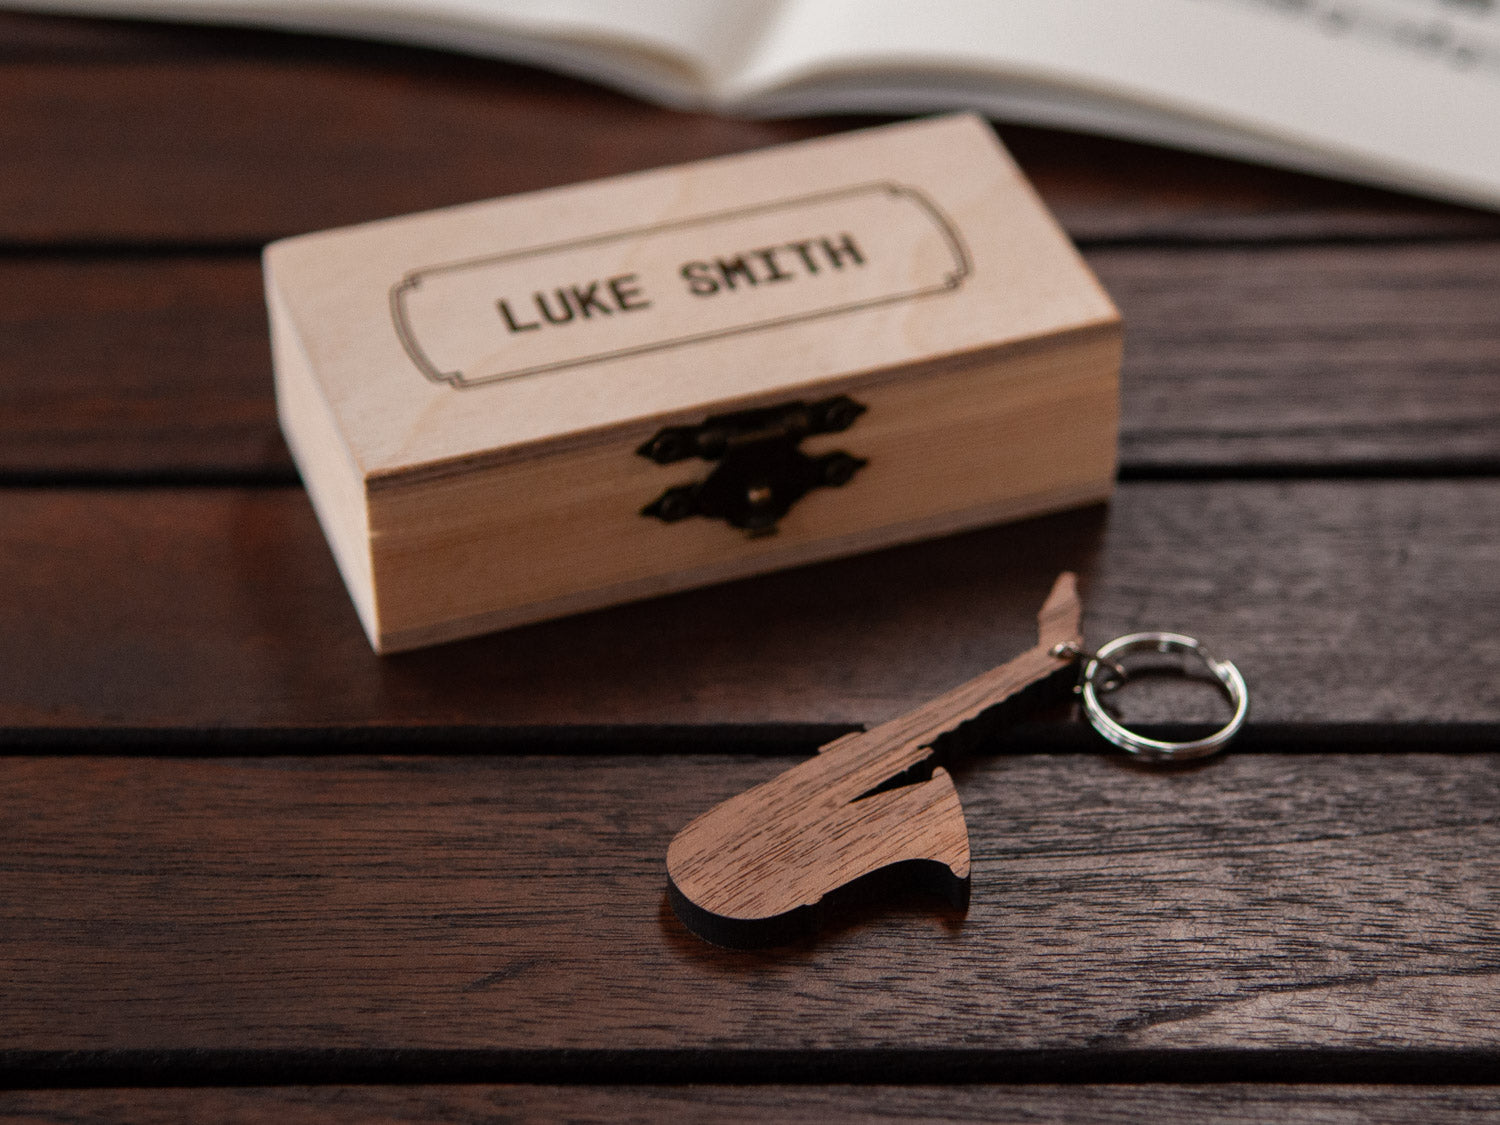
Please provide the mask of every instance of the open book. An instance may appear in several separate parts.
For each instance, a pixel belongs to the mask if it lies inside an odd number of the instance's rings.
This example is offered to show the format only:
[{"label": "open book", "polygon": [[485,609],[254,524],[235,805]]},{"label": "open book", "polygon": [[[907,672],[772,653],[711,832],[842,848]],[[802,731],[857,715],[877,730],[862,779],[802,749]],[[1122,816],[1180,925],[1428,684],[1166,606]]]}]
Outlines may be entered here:
[{"label": "open book", "polygon": [[783,116],[828,112],[917,112],[969,108],[999,119],[1080,129],[1226,154],[1500,209],[1500,0],[0,0],[10,7],[283,27],[398,40],[524,61],[583,75],[665,103],[747,115]]}]

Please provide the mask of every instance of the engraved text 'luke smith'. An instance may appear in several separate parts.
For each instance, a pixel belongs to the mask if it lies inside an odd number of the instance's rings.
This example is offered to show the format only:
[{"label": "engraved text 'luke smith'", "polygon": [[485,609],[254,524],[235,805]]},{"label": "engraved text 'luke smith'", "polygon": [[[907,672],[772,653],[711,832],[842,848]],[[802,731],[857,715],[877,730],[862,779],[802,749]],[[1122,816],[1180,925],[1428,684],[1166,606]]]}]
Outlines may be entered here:
[{"label": "engraved text 'luke smith'", "polygon": [[[851,234],[845,233],[835,239],[801,240],[726,257],[684,263],[677,272],[693,295],[703,297],[787,281],[851,265],[862,266],[865,260]],[[630,274],[555,287],[549,292],[533,292],[529,305],[519,318],[509,298],[498,299],[496,307],[510,332],[536,330],[545,325],[560,325],[652,307],[637,273]]]},{"label": "engraved text 'luke smith'", "polygon": [[[391,304],[397,332],[416,366],[429,378],[461,387],[630,356],[692,342],[850,312],[956,289],[970,269],[958,232],[924,196],[910,188],[881,183],[412,271],[392,289]],[[820,228],[831,233],[803,236]]]}]

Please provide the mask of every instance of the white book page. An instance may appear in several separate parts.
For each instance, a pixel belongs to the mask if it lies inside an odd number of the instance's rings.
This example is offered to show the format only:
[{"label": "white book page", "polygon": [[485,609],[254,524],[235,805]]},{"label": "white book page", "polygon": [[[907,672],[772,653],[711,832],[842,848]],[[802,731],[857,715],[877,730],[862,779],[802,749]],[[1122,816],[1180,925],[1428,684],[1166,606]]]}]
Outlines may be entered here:
[{"label": "white book page", "polygon": [[992,0],[798,0],[769,25],[757,51],[723,94],[765,112],[819,108],[936,109],[966,103],[992,112],[1031,106],[1031,120],[1090,125],[1134,135],[1272,159],[1494,206],[1500,203],[1500,5],[1493,0]]},{"label": "white book page", "polygon": [[777,16],[783,0],[738,0],[724,4],[701,0],[0,0],[0,6],[87,15],[190,21],[317,31],[401,41],[546,65],[627,88],[661,101],[702,104],[742,65],[746,51]]},{"label": "white book page", "polygon": [[854,110],[901,112],[973,108],[997,117],[1100,131],[1283,164],[1500,207],[1500,0],[0,0],[0,5],[51,11],[270,26],[386,38],[535,63],[602,81],[664,103],[767,114]]}]

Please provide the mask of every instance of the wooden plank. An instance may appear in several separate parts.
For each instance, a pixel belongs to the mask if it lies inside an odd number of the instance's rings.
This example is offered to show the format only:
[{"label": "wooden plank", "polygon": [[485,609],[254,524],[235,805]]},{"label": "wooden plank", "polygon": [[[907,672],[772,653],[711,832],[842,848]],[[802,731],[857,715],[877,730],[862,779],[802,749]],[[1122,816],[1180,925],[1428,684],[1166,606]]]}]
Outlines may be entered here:
[{"label": "wooden plank", "polygon": [[1057,572],[1075,568],[1082,578],[1085,636],[1097,642],[1141,627],[1192,631],[1240,664],[1253,689],[1252,724],[1493,723],[1500,717],[1500,684],[1470,670],[1500,667],[1500,638],[1493,629],[1500,590],[1500,493],[1489,480],[1125,484],[1110,504],[382,659],[371,655],[304,495],[296,490],[0,491],[0,647],[0,728],[88,732],[116,726],[190,730],[347,726],[399,729],[575,724],[869,723],[908,710],[1034,644],[1035,612]]},{"label": "wooden plank", "polygon": [[[666,111],[593,86],[519,67],[428,52],[319,39],[7,15],[0,18],[12,45],[0,53],[0,139],[14,173],[0,183],[0,242],[247,242],[772,144],[873,121],[848,118],[758,122]],[[1006,127],[1002,131],[1070,232],[1081,239],[1245,239],[1493,236],[1500,228],[1495,215],[1203,156],[1046,131]]]},{"label": "wooden plank", "polygon": [[257,49],[289,51],[302,37],[252,33],[141,20],[76,18],[70,16],[8,11],[0,13],[0,64],[25,62],[77,63],[93,61],[143,61],[149,59],[170,60],[226,53],[251,53]]},{"label": "wooden plank", "polygon": [[40,245],[59,243],[224,243],[257,245],[280,236],[750,149],[830,131],[828,121],[752,122],[666,111],[577,82],[424,54],[408,65],[316,57],[185,60],[179,63],[14,64],[0,68],[0,136],[11,172],[0,184],[0,241]]},{"label": "wooden plank", "polygon": [[1245,248],[1200,252],[1095,249],[1088,260],[1121,307],[1126,326],[1120,457],[1128,472],[1238,467],[1341,468],[1481,465],[1493,469],[1500,460],[1500,320],[1495,314],[1500,267],[1496,243],[1482,242],[1453,246]]},{"label": "wooden plank", "polygon": [[1001,124],[998,131],[1069,233],[1087,245],[1119,241],[1151,242],[1284,241],[1327,239],[1365,240],[1492,237],[1500,230],[1500,216],[1309,175],[1119,140]]},{"label": "wooden plank", "polygon": [[[1462,245],[1162,249],[1098,247],[1087,256],[1125,315],[1126,333],[1121,452],[1127,472],[1484,465],[1500,463],[1499,321],[1494,314],[1500,259],[1490,242]],[[292,466],[276,426],[259,264],[241,257],[32,257],[0,262],[0,474],[244,474],[292,479]]]},{"label": "wooden plank", "polygon": [[0,761],[0,808],[7,844],[0,866],[0,1067],[7,1082],[53,1085],[101,1066],[148,1081],[247,1067],[260,1078],[383,1066],[388,1080],[455,1063],[458,1073],[670,1081],[912,1079],[949,1073],[1004,1081],[1066,1072],[1079,1081],[1134,1065],[1141,1076],[1271,1060],[1302,1076],[1326,1057],[1332,1078],[1364,1063],[1366,1081],[1417,1080],[1439,1066],[1500,1064],[1500,946],[1500,754],[1288,754],[1230,754],[1196,770],[1144,770],[1103,755],[1019,755],[975,760],[957,776],[973,839],[973,899],[965,917],[914,892],[868,898],[833,917],[816,940],[755,954],[718,949],[687,935],[666,905],[663,856],[671,834],[701,809],[782,769],[781,761],[727,757],[359,757],[216,759],[9,757]]},{"label": "wooden plank", "polygon": [[462,1086],[384,1087],[317,1086],[288,1088],[59,1090],[9,1093],[0,1102],[0,1122],[79,1125],[127,1120],[143,1125],[191,1120],[230,1123],[272,1121],[285,1124],[354,1122],[369,1125],[458,1120],[607,1122],[668,1120],[708,1116],[716,1122],[866,1122],[874,1120],[989,1122],[999,1119],[1069,1121],[1079,1125],[1211,1120],[1229,1125],[1257,1125],[1271,1119],[1291,1125],[1401,1125],[1416,1120],[1436,1125],[1464,1123],[1500,1112],[1500,1093],[1487,1087],[1109,1085],[1087,1086],[791,1086],[595,1087],[466,1085]]},{"label": "wooden plank", "polygon": [[259,267],[252,258],[175,258],[22,258],[0,261],[0,467],[0,472],[22,477],[37,473],[271,475],[293,481],[295,473],[277,425],[266,317]]}]

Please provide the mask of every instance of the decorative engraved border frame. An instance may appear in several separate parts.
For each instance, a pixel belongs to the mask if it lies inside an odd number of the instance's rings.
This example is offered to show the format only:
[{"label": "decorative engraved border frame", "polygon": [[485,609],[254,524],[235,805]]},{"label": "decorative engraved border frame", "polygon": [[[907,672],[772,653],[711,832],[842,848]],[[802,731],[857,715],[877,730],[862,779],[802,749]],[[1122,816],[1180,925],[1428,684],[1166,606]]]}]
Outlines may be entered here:
[{"label": "decorative engraved border frame", "polygon": [[[658,224],[411,270],[390,289],[389,299],[395,331],[409,357],[427,379],[461,389],[652,352],[682,345],[846,313],[956,290],[972,272],[972,261],[957,228],[921,190],[888,181],[875,182]],[[702,333],[684,335],[622,349],[592,354],[466,380],[460,371],[444,372],[431,362],[415,337],[406,314],[405,297],[428,277],[641,236],[878,191],[910,199],[927,213],[953,253],[954,265],[940,283],[886,296]]]}]

